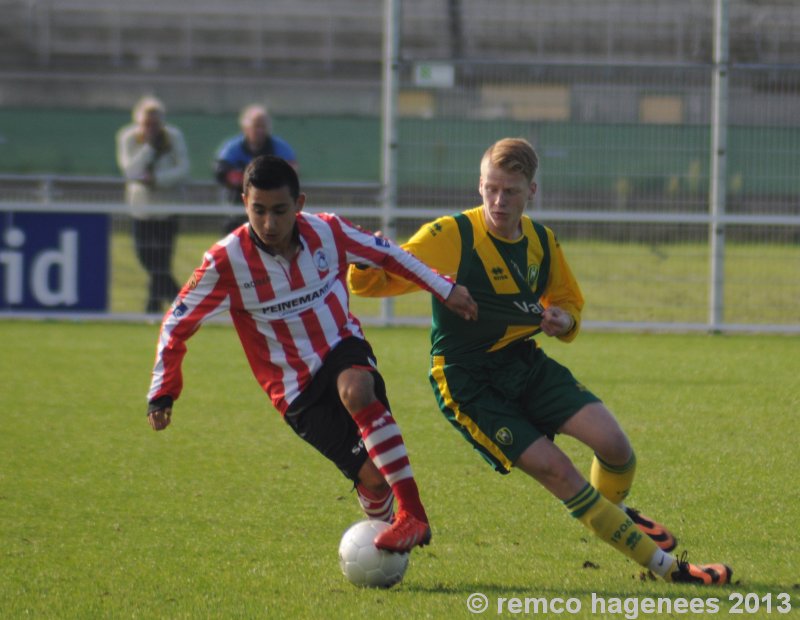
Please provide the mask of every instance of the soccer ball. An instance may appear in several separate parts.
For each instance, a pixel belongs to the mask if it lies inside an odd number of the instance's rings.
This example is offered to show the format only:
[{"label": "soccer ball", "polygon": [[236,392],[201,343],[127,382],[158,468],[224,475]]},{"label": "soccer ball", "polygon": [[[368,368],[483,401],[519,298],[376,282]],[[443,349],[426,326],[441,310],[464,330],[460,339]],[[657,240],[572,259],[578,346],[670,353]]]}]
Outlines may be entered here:
[{"label": "soccer ball", "polygon": [[373,541],[376,536],[391,525],[381,520],[364,520],[354,524],[343,534],[339,547],[339,561],[342,572],[349,581],[357,586],[364,587],[389,588],[401,581],[408,566],[409,553],[397,553],[385,551],[375,547]]}]

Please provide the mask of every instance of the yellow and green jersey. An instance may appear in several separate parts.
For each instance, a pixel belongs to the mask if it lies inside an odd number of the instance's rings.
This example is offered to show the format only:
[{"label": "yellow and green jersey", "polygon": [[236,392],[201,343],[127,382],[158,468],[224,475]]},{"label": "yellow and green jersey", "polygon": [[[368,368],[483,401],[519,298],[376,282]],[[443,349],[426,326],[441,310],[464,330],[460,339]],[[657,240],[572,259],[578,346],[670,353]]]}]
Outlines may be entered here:
[{"label": "yellow and green jersey", "polygon": [[[550,305],[558,306],[575,317],[575,328],[560,338],[568,342],[575,337],[579,328],[583,297],[552,230],[523,216],[521,238],[511,241],[494,236],[486,227],[482,205],[454,216],[445,216],[423,226],[403,247],[429,266],[466,287],[478,305],[478,321],[466,321],[450,311],[438,299],[433,299],[432,354],[456,357],[477,355],[500,350],[513,342],[530,337],[538,332],[542,311]],[[416,285],[376,268],[358,269],[351,268],[348,278],[351,289],[355,294],[370,297],[390,296],[419,290]]]}]

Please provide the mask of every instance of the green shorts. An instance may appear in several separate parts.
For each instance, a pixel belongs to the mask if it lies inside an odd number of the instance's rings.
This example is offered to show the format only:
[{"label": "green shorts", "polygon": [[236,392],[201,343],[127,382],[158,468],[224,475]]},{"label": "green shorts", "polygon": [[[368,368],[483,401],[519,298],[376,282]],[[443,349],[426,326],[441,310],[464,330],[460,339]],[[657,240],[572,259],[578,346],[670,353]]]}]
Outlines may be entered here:
[{"label": "green shorts", "polygon": [[547,356],[531,339],[510,346],[500,351],[469,360],[448,361],[447,356],[433,356],[429,377],[440,408],[448,420],[499,473],[508,473],[525,449],[542,436],[554,437],[564,422],[586,405],[600,400],[576,380],[569,370]]}]

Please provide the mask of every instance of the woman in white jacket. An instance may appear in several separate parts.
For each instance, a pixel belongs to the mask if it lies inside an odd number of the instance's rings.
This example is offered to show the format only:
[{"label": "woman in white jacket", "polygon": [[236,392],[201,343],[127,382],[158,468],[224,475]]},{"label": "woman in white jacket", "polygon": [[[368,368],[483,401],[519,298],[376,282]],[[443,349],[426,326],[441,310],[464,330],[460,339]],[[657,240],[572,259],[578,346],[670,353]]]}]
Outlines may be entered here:
[{"label": "woman in white jacket", "polygon": [[157,98],[148,96],[141,99],[133,109],[133,123],[122,128],[117,134],[117,162],[126,181],[126,200],[133,218],[133,236],[137,257],[149,275],[149,292],[145,312],[156,313],[161,311],[163,302],[170,303],[178,292],[178,286],[170,273],[177,227],[177,217],[147,213],[145,206],[176,203],[182,200],[182,186],[189,173],[189,158],[184,138],[179,129],[165,124],[165,107]]}]

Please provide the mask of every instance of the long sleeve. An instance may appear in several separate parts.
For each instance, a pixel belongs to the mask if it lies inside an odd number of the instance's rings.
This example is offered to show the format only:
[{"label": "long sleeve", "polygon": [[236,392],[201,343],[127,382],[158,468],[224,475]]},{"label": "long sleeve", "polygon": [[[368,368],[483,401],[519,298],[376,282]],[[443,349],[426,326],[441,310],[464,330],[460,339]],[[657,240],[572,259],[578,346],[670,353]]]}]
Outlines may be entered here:
[{"label": "long sleeve", "polygon": [[439,274],[412,254],[388,240],[374,236],[359,229],[340,217],[323,215],[331,221],[337,222],[345,242],[346,254],[346,262],[352,264],[365,264],[380,268],[383,272],[408,284],[416,289],[422,289],[430,292],[441,300],[445,300],[449,295],[454,285],[453,279],[445,274]]},{"label": "long sleeve", "polygon": [[[461,253],[461,241],[454,218],[446,216],[424,226],[407,242],[400,247],[427,266],[454,281],[457,274]],[[418,291],[422,288],[415,282],[379,266],[362,264],[352,266],[348,274],[348,283],[353,294],[366,297],[380,297],[393,296]]]},{"label": "long sleeve", "polygon": [[575,321],[574,328],[558,338],[565,342],[570,342],[575,339],[580,330],[582,310],[584,305],[584,299],[579,286],[567,262],[559,243],[552,231],[548,229],[548,239],[552,258],[548,284],[542,297],[543,306],[557,306],[570,313]]},{"label": "long sleeve", "polygon": [[200,327],[207,319],[228,309],[230,302],[225,273],[217,264],[214,255],[207,253],[202,264],[194,273],[189,282],[185,284],[178,297],[180,303],[165,314],[160,331],[155,360],[148,396],[149,401],[168,395],[177,400],[183,389],[182,362],[187,350],[186,342]]}]

